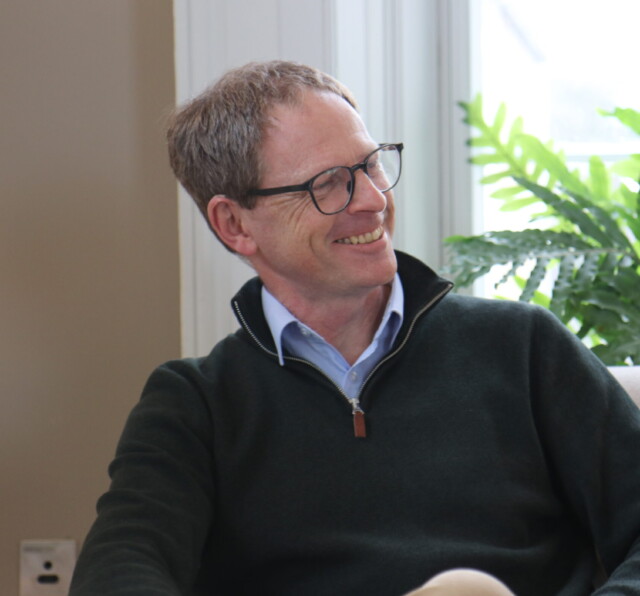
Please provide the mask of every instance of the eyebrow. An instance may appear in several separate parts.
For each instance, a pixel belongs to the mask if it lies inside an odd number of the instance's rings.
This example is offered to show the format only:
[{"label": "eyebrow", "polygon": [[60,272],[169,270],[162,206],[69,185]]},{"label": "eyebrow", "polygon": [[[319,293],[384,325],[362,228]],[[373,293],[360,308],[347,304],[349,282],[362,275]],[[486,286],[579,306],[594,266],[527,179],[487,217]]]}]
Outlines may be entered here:
[{"label": "eyebrow", "polygon": [[350,163],[333,163],[329,166],[316,169],[311,175],[306,177],[302,183],[304,183],[318,174],[336,167],[350,167],[356,164],[362,163],[369,155],[381,146],[381,145],[377,143],[373,142],[371,146],[363,151],[361,156],[356,162]]}]

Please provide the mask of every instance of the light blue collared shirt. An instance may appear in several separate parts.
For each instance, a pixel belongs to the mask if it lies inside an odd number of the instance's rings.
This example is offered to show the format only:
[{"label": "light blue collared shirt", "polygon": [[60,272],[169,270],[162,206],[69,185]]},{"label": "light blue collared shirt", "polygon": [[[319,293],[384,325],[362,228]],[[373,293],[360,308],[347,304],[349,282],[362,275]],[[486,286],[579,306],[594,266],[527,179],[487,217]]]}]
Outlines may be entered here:
[{"label": "light blue collared shirt", "polygon": [[263,286],[262,291],[262,300],[263,310],[277,349],[280,365],[284,365],[284,348],[292,355],[309,361],[317,366],[339,386],[351,400],[356,398],[365,379],[378,362],[389,352],[403,321],[404,307],[404,295],[400,277],[396,274],[391,289],[389,299],[380,324],[371,343],[351,367],[338,351],[316,332],[301,322]]}]

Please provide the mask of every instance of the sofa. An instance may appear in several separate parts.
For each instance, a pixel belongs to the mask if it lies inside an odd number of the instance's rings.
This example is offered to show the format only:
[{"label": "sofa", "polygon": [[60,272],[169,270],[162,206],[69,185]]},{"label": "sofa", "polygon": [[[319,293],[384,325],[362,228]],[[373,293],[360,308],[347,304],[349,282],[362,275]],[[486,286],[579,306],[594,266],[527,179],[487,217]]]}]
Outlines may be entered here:
[{"label": "sofa", "polygon": [[640,366],[633,366],[629,367],[625,366],[616,366],[608,368],[617,379],[637,405],[640,406]]}]

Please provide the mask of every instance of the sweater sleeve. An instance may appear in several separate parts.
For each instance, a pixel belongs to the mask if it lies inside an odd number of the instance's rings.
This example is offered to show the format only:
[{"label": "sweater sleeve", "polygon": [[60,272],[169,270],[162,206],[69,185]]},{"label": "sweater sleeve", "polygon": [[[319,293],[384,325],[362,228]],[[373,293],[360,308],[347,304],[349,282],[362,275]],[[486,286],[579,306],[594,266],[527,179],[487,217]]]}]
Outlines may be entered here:
[{"label": "sweater sleeve", "polygon": [[531,381],[535,416],[552,472],[561,494],[593,543],[607,579],[595,594],[640,594],[640,411],[605,366],[549,313],[539,309],[534,338]]},{"label": "sweater sleeve", "polygon": [[98,500],[97,518],[86,539],[78,560],[69,596],[103,595],[170,596],[189,593],[200,564],[203,547],[212,522],[213,483],[212,430],[211,419],[192,367],[184,361],[158,368],[148,380],[140,401],[129,416],[109,470],[111,481],[110,490]]}]

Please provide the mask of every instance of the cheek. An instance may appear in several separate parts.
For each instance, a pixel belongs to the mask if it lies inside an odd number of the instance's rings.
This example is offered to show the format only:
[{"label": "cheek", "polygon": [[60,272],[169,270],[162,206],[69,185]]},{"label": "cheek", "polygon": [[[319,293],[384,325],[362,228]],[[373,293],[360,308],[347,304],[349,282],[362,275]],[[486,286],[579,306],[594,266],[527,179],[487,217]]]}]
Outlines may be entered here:
[{"label": "cheek", "polygon": [[281,256],[289,255],[290,258],[302,258],[304,253],[321,251],[330,236],[331,229],[334,224],[334,218],[323,215],[317,211],[310,200],[296,200],[290,199],[277,201],[256,212],[253,220],[255,235],[258,245],[271,253],[275,250]]},{"label": "cheek", "polygon": [[333,224],[331,217],[325,216],[319,213],[310,201],[288,211],[283,225],[289,238],[294,239],[299,246],[306,245],[312,247],[318,244],[324,244],[325,240],[328,236]]},{"label": "cheek", "polygon": [[393,235],[394,230],[395,226],[395,207],[394,198],[392,194],[388,201],[385,216],[385,221],[390,235]]}]

